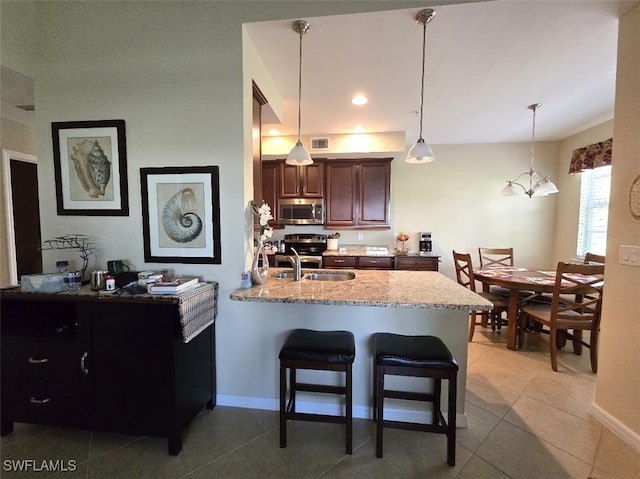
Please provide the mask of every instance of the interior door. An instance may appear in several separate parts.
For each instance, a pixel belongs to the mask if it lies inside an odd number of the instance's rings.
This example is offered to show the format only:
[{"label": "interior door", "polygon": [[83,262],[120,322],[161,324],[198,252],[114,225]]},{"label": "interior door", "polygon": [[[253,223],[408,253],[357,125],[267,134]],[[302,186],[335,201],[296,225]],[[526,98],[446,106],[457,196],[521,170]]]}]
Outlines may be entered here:
[{"label": "interior door", "polygon": [[3,170],[6,212],[8,282],[16,285],[21,275],[27,274],[42,273],[41,235],[40,224],[38,190],[37,161],[35,156],[3,149]]}]

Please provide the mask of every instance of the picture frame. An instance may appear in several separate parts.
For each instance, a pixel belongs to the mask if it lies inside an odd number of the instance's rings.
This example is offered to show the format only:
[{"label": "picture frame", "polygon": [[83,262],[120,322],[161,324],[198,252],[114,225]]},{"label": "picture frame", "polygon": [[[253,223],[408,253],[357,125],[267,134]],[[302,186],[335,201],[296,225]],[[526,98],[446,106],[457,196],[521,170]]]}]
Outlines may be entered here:
[{"label": "picture frame", "polygon": [[125,120],[111,120],[51,122],[52,132],[57,211],[58,215],[103,216],[129,216]]},{"label": "picture frame", "polygon": [[174,167],[140,168],[142,204],[144,252],[145,262],[174,263],[192,263],[221,264],[219,180],[219,166],[195,166],[193,167]]}]

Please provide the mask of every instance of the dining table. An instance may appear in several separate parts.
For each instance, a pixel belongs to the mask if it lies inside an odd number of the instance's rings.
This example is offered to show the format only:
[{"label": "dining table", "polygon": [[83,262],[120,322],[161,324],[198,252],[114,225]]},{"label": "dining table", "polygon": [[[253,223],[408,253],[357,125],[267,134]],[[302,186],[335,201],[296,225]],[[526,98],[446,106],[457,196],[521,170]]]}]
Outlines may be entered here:
[{"label": "dining table", "polygon": [[554,293],[556,271],[543,269],[522,267],[510,267],[496,267],[474,270],[474,278],[482,283],[484,291],[489,291],[492,285],[504,288],[509,290],[509,307],[507,315],[507,348],[513,350],[517,347],[518,312],[519,302],[523,300],[521,292],[529,292],[533,295],[541,293]]}]

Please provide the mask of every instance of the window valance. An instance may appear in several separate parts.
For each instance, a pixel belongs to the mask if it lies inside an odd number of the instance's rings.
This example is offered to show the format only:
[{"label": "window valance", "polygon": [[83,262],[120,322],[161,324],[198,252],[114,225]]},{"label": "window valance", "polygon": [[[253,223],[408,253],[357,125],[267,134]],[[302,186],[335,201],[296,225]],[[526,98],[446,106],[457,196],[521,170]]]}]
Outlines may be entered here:
[{"label": "window valance", "polygon": [[612,138],[574,150],[570,165],[570,174],[578,173],[587,169],[593,169],[601,166],[610,165],[612,160]]}]

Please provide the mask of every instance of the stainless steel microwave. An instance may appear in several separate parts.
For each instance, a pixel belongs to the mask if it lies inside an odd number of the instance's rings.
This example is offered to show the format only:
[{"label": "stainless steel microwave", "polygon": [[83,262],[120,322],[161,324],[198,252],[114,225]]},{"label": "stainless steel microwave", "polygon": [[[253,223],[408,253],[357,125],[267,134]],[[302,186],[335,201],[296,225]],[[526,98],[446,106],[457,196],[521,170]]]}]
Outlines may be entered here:
[{"label": "stainless steel microwave", "polygon": [[293,198],[289,199],[279,199],[279,224],[316,225],[321,225],[325,223],[325,203],[324,199],[318,198]]}]

